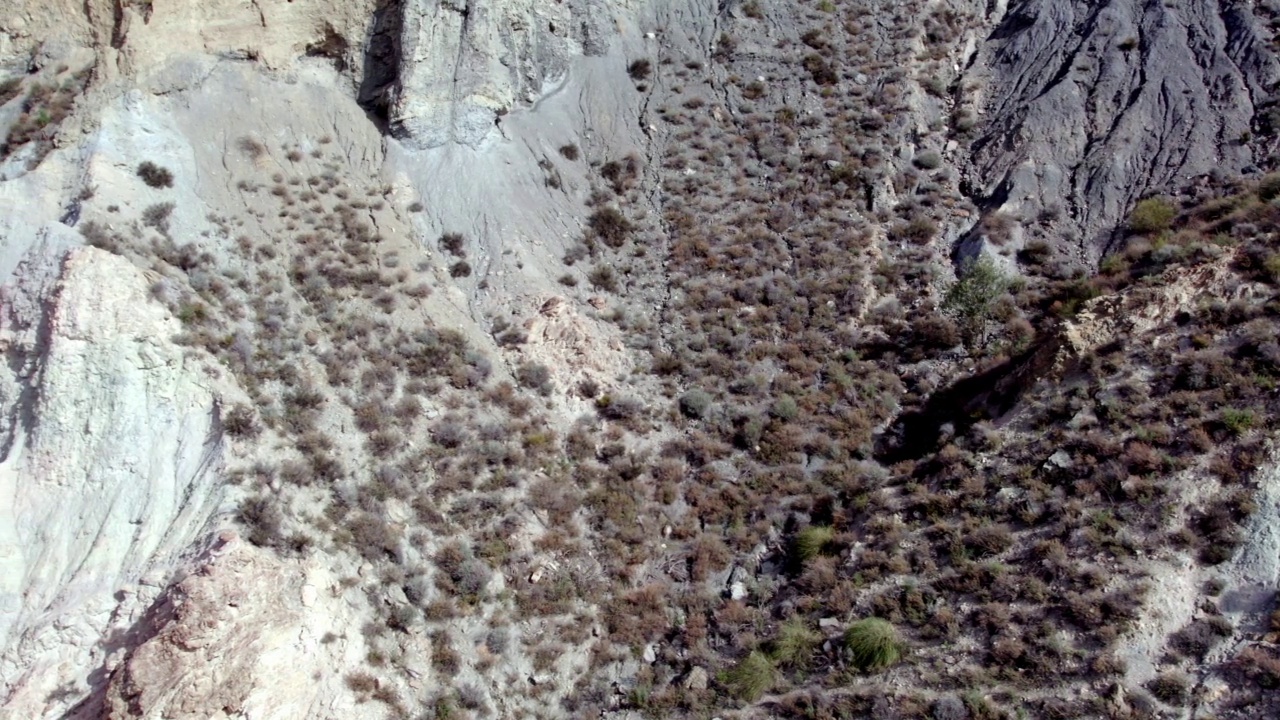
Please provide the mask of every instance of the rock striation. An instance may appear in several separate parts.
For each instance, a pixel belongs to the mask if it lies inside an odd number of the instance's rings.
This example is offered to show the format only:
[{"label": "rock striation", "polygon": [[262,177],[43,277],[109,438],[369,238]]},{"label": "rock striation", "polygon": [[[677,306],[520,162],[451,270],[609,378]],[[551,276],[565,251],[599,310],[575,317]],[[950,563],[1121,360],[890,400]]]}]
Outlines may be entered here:
[{"label": "rock striation", "polygon": [[1027,216],[1063,217],[1080,254],[1094,260],[1114,243],[1114,230],[1137,199],[1156,191],[1180,187],[1192,177],[1212,172],[1235,173],[1257,166],[1266,157],[1267,138],[1276,131],[1263,112],[1271,101],[1269,93],[1280,79],[1280,68],[1267,31],[1248,4],[1200,2],[1170,3],[1104,3],[1027,0],[1011,3],[973,57],[964,79],[982,88],[985,121],[972,145],[969,178],[972,194],[979,206]]}]

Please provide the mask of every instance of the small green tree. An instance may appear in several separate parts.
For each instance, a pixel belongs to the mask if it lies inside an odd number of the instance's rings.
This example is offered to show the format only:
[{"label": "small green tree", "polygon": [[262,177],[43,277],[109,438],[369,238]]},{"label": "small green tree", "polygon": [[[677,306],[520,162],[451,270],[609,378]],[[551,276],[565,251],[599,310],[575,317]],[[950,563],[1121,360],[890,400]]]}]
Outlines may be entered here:
[{"label": "small green tree", "polygon": [[902,648],[896,629],[888,621],[878,618],[868,618],[856,622],[847,629],[844,635],[845,644],[850,653],[852,664],[859,669],[865,671],[874,671],[886,668],[897,662],[900,657]]},{"label": "small green tree", "polygon": [[981,256],[962,265],[956,282],[949,287],[945,293],[943,307],[953,314],[967,338],[971,340],[979,334],[992,314],[997,299],[1010,288],[1010,279],[999,269],[990,257]]}]

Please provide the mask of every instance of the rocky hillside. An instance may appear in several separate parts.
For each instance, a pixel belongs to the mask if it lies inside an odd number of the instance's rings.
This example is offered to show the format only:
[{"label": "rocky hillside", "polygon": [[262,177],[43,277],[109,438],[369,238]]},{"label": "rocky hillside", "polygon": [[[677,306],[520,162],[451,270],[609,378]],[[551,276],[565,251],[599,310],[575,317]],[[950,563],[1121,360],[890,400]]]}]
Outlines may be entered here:
[{"label": "rocky hillside", "polygon": [[925,0],[558,2],[23,0],[0,16],[0,466],[0,716],[19,718],[506,718],[510,717],[1259,718],[1280,712],[1280,464],[1274,443],[1280,373],[1280,180],[1275,169],[1278,3]]}]

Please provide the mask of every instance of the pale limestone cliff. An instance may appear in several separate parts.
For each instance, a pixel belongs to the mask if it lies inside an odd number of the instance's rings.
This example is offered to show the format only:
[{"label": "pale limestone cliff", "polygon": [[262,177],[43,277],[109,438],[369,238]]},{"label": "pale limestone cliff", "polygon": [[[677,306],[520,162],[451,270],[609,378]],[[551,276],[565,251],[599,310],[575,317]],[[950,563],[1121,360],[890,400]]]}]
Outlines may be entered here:
[{"label": "pale limestone cliff", "polygon": [[203,375],[169,339],[178,323],[148,299],[148,279],[123,259],[91,248],[69,252],[56,285],[43,301],[52,310],[29,326],[12,313],[5,319],[10,356],[23,361],[4,381],[7,456],[0,470],[0,605],[0,668],[6,680],[6,707],[18,717],[39,717],[55,706],[60,692],[75,696],[84,680],[83,668],[101,663],[112,648],[100,640],[127,629],[172,579],[172,571],[208,529],[220,502],[218,412]]}]

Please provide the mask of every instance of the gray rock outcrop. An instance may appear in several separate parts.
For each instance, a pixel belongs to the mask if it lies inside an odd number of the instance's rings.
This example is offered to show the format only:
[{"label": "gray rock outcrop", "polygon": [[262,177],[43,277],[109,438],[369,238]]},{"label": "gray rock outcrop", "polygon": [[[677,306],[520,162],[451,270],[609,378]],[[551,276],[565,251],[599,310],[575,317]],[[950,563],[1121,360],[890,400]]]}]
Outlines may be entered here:
[{"label": "gray rock outcrop", "polygon": [[977,103],[987,114],[973,143],[969,180],[974,198],[982,208],[1002,208],[1033,221],[1038,214],[1062,215],[1082,258],[1095,259],[1108,248],[1134,202],[1150,192],[1183,186],[1191,177],[1217,171],[1232,175],[1259,163],[1275,131],[1261,114],[1280,75],[1267,32],[1247,4],[1206,2],[1104,3],[1027,0],[1013,2],[978,51],[964,78],[986,88],[987,97]]},{"label": "gray rock outcrop", "polygon": [[[367,104],[385,105],[390,127],[413,147],[436,147],[451,142],[474,146],[492,133],[497,119],[520,105],[532,105],[545,92],[566,78],[573,56],[600,54],[608,38],[611,13],[608,5],[580,1],[554,4],[529,0],[496,4],[438,0],[403,0],[383,10],[376,32],[383,35],[377,59],[369,66],[361,100]],[[369,76],[382,80],[369,83]]]}]

